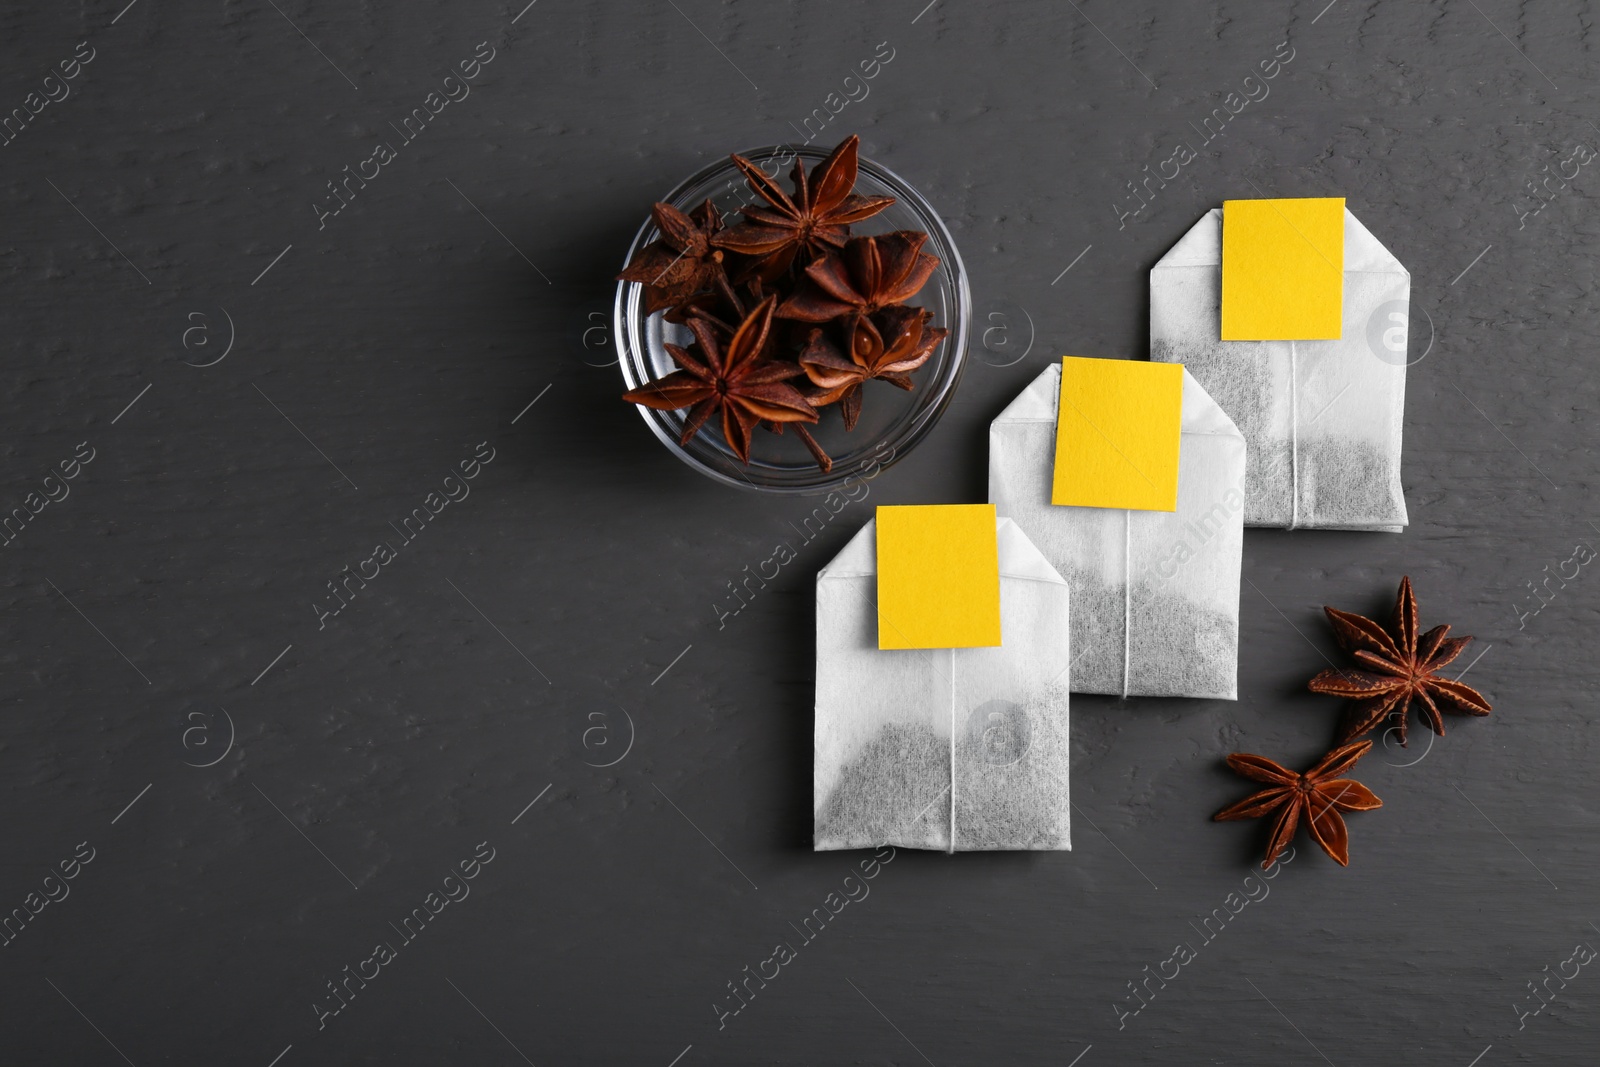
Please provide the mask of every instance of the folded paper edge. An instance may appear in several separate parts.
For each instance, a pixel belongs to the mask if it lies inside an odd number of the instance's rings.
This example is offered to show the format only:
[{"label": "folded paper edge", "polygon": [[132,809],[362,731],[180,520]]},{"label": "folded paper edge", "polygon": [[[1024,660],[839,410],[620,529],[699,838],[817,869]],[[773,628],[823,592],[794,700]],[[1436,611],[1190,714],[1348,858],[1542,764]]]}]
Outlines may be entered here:
[{"label": "folded paper edge", "polygon": [[[1004,578],[1039,581],[1066,586],[1065,580],[1020,527],[1011,518],[999,517],[996,525],[1000,575]],[[842,549],[817,572],[817,583],[827,579],[876,576],[876,552],[875,519],[869,519]]]},{"label": "folded paper edge", "polygon": [[1039,581],[1067,587],[1065,580],[1015,521],[1011,518],[999,517],[997,523],[1001,577]]},{"label": "folded paper edge", "polygon": [[[1053,362],[1010,403],[991,423],[991,432],[1003,424],[1056,421],[1059,401],[1061,367],[1059,362]],[[1180,434],[1236,437],[1243,441],[1243,433],[1186,368],[1183,372],[1183,401]]]},{"label": "folded paper edge", "polygon": [[[1214,208],[1206,212],[1172,247],[1152,268],[1152,272],[1165,269],[1221,266],[1222,209]],[[1410,277],[1410,272],[1371,232],[1347,207],[1345,211],[1345,273],[1397,273]]]},{"label": "folded paper edge", "polygon": [[1183,371],[1184,389],[1182,434],[1235,437],[1243,442],[1244,436],[1233,421],[1200,383],[1185,367]]},{"label": "folded paper edge", "polygon": [[1165,268],[1219,266],[1221,255],[1221,224],[1222,208],[1209,209],[1184,233],[1153,267],[1152,271]]},{"label": "folded paper edge", "polygon": [[818,583],[827,578],[865,576],[876,576],[876,554],[875,519],[868,519],[861,528],[834,557],[819,570],[817,576]]}]

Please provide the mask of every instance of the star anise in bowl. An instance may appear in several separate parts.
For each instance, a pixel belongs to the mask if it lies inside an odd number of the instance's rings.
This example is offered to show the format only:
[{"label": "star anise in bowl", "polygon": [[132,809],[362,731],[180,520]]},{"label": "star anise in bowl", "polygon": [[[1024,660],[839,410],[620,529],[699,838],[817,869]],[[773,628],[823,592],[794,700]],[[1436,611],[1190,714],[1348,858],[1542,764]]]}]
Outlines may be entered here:
[{"label": "star anise in bowl", "polygon": [[698,208],[686,215],[670,204],[658,203],[653,206],[651,214],[662,236],[643,248],[618,276],[618,280],[642,283],[645,287],[647,311],[651,313],[681,305],[699,293],[715,288],[726,288],[728,284],[723,251],[712,243],[723,227],[723,217],[709,198]]},{"label": "star anise in bowl", "polygon": [[[617,341],[631,403],[640,405],[659,437],[676,442],[679,457],[726,481],[766,488],[826,487],[838,480],[807,478],[789,440],[805,445],[813,474],[830,472],[840,452],[858,470],[869,454],[895,456],[923,435],[947,402],[961,367],[968,309],[965,277],[948,236],[929,205],[886,171],[859,159],[859,140],[852,135],[824,156],[811,149],[771,149],[730,157],[733,181],[708,168],[652,209],[653,228],[647,226],[619,277]],[[787,189],[775,179],[774,159],[794,160]],[[881,232],[854,233],[862,223]]]},{"label": "star anise in bowl", "polygon": [[777,311],[780,317],[816,323],[877,312],[904,303],[916,295],[937,267],[940,260],[921,251],[929,235],[918,232],[897,232],[875,237],[852,238],[840,253],[826,252],[807,267],[794,292]]},{"label": "star anise in bowl", "polygon": [[813,329],[799,358],[800,366],[816,389],[807,396],[817,406],[839,403],[846,429],[853,429],[860,415],[862,385],[869,380],[880,379],[907,391],[914,387],[909,375],[924,364],[947,332],[941,328],[928,328],[929,313],[921,309],[895,307],[880,313],[881,329],[871,316],[850,317],[839,332],[846,343],[847,357],[822,329]]},{"label": "star anise in bowl", "polygon": [[767,202],[767,207],[748,206],[740,209],[745,219],[715,239],[718,246],[749,256],[743,270],[769,280],[791,272],[799,256],[802,269],[830,249],[844,247],[852,224],[876,215],[894,203],[894,197],[865,197],[853,193],[858,171],[858,136],[851,135],[808,175],[802,162],[796,161],[791,175],[794,191],[792,198],[755,163],[736,153],[730,158],[745,176],[752,191]]},{"label": "star anise in bowl", "polygon": [[713,415],[719,415],[724,439],[739,457],[747,461],[751,431],[761,422],[797,423],[818,421],[814,406],[788,382],[803,375],[800,365],[771,358],[770,331],[776,298],[770,296],[741,322],[725,343],[707,318],[693,317],[687,322],[697,341],[695,353],[671,343],[666,346],[681,370],[624,395],[625,400],[651,407],[673,409],[689,407],[690,413],[679,443],[688,443]]}]

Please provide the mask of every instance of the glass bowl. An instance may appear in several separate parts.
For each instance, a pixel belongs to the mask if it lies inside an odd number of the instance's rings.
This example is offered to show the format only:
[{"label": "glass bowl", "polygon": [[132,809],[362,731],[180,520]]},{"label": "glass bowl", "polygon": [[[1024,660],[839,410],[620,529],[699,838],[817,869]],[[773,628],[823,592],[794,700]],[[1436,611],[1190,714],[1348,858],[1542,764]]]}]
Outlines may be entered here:
[{"label": "glass bowl", "polygon": [[[855,187],[857,194],[894,196],[896,204],[851,228],[853,235],[866,236],[911,228],[929,234],[924,251],[939,258],[939,266],[911,303],[933,312],[932,325],[950,331],[923,367],[912,375],[916,387],[908,392],[881,381],[867,381],[859,422],[847,432],[836,406],[823,410],[819,423],[807,428],[833,460],[833,471],[824,474],[792,428],[780,436],[759,428],[753,432],[748,466],[727,447],[714,418],[686,446],[678,444],[687,412],[635,407],[652,432],[677,458],[714,480],[742,489],[773,493],[823,493],[870,468],[884,468],[903,457],[932,429],[955,391],[965,362],[970,315],[968,277],[950,234],[931,205],[910,185],[886,168],[862,158]],[[663,314],[644,315],[643,284],[620,282],[615,300],[613,333],[626,388],[636,389],[677,369],[663,343],[688,347],[694,338],[685,327],[664,321]],[[724,158],[685,180],[663,199],[686,214],[709,198],[733,225],[740,207],[759,202],[732,161]],[[771,173],[777,165],[779,182],[789,191],[788,173],[797,155],[810,170],[829,153],[814,147],[769,146],[739,153]],[[648,214],[623,263],[660,235]]]}]

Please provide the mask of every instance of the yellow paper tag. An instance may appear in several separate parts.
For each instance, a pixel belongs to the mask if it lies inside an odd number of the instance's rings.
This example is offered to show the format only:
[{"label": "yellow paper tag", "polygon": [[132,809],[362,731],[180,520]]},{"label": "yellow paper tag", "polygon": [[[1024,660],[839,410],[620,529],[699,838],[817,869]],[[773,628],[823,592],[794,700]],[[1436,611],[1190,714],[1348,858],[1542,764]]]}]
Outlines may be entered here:
[{"label": "yellow paper tag", "polygon": [[1051,503],[1059,505],[1162,511],[1176,511],[1183,382],[1183,365],[1130,360],[1064,357],[1062,367]]},{"label": "yellow paper tag", "polygon": [[1221,340],[1293,340],[1338,339],[1341,335],[1344,268],[1344,226],[1345,204],[1344,198],[1299,199],[1228,200],[1224,202],[1222,235]]},{"label": "yellow paper tag", "polygon": [[983,647],[1001,645],[1000,602],[995,505],[935,505],[931,506],[879,506],[876,511],[876,530],[879,649],[900,649]]}]

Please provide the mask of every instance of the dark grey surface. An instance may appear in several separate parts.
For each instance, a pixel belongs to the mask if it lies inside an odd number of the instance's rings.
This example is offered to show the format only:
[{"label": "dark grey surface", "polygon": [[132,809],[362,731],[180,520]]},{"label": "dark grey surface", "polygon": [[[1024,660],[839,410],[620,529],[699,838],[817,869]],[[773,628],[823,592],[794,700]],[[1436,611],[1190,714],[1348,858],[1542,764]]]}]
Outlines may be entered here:
[{"label": "dark grey surface", "polygon": [[[0,108],[17,107],[84,40],[96,56],[0,155],[6,510],[87,440],[96,458],[4,550],[0,909],[18,908],[83,841],[95,857],[0,953],[0,1062],[23,1064],[658,1064],[1413,1064],[1592,1063],[1600,976],[1582,969],[1537,1016],[1527,983],[1566,970],[1576,943],[1595,945],[1594,588],[1586,566],[1535,615],[1530,589],[1592,538],[1595,244],[1588,168],[1518,229],[1526,182],[1596,140],[1592,5],[1470,2],[827,4],[605,3],[361,4],[96,0],[0,13]],[[982,500],[987,422],[1055,355],[1145,355],[1147,270],[1207,207],[1255,194],[1340,196],[1413,272],[1415,314],[1409,379],[1405,479],[1413,524],[1403,535],[1249,532],[1238,703],[1074,698],[1076,850],[1059,854],[899,855],[808,945],[791,931],[863,858],[809,852],[812,576],[878,504]],[[622,403],[605,336],[616,262],[653,196],[728,149],[788,138],[882,42],[893,58],[818,139],[861,133],[864,152],[914,181],[950,222],[969,268],[986,339],[940,427],[719,630],[727,582],[768,556],[810,505],[724,491],[673,461]],[[1353,866],[1341,870],[1309,845],[1208,945],[1194,928],[1252,873],[1266,829],[1206,819],[1249,789],[1221,761],[1239,747],[1298,763],[1331,739],[1335,706],[1300,689],[1335,651],[1317,608],[1386,609],[1401,573],[1416,579],[1424,617],[1479,636],[1471,675],[1497,710],[1359,767],[1386,807],[1351,817]],[[323,630],[312,605],[485,440],[495,460]],[[484,40],[495,59],[322,230],[313,204]],[[495,859],[322,1030],[315,1004],[485,841]],[[1191,129],[1287,38],[1296,58],[1208,146]],[[1187,137],[1201,154],[1120,230],[1113,203]],[[783,939],[798,955],[720,1030],[715,1005]],[[1116,1005],[1182,941],[1199,954],[1120,1030]]]}]

